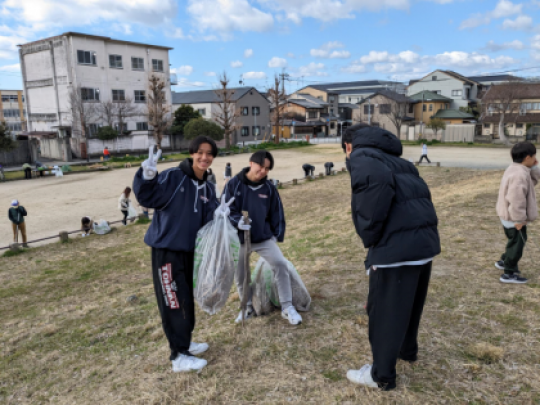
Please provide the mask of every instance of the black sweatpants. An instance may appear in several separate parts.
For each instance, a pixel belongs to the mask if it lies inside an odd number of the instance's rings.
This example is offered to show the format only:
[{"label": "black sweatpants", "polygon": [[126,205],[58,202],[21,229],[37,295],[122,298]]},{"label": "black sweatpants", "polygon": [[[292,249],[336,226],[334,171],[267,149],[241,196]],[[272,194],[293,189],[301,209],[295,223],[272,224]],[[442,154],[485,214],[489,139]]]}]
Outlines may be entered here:
[{"label": "black sweatpants", "polygon": [[173,251],[166,249],[152,248],[152,267],[154,287],[159,310],[162,320],[163,329],[168,340],[171,351],[170,359],[174,360],[180,354],[189,354],[188,350],[191,342],[191,336],[195,326],[195,313],[193,287],[194,252],[185,252]]},{"label": "black sweatpants", "polygon": [[428,163],[432,163],[431,162],[427,155],[421,155],[421,157],[419,161],[420,164],[422,162],[424,158],[426,159]]},{"label": "black sweatpants", "polygon": [[415,266],[404,266],[393,268],[380,268],[370,271],[369,290],[367,309],[369,317],[369,340],[371,345],[373,357],[372,379],[386,390],[396,388],[396,363],[398,358],[409,361],[417,360],[418,346],[417,338],[419,326],[426,297],[431,273],[432,262],[423,265]]},{"label": "black sweatpants", "polygon": [[522,257],[524,248],[527,240],[527,226],[523,226],[519,232],[516,228],[508,228],[504,227],[505,234],[508,240],[505,252],[500,259],[504,262],[504,272],[507,274],[512,274],[516,271],[518,271],[518,263]]}]

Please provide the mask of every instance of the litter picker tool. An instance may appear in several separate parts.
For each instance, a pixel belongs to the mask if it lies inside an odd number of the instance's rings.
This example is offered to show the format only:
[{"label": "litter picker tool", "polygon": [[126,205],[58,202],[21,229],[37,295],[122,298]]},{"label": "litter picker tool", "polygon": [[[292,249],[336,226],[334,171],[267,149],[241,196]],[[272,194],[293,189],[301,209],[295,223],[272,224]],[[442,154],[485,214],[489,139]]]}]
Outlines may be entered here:
[{"label": "litter picker tool", "polygon": [[[243,258],[239,258],[239,260],[244,260],[244,272],[243,295],[241,303],[242,321],[242,326],[244,326],[244,321],[246,314],[249,294],[249,290],[251,282],[250,260],[251,248],[251,243],[250,230],[244,230],[244,240],[245,254]],[[243,211],[243,217],[245,225],[250,223],[249,215],[247,211]]]}]

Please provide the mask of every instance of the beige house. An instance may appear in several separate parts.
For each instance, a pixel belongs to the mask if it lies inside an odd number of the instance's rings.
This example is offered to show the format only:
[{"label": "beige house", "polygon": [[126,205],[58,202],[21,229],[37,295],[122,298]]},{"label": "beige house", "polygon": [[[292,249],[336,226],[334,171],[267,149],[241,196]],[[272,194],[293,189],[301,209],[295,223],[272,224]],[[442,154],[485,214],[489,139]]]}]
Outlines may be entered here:
[{"label": "beige house", "polygon": [[[414,105],[418,102],[406,96],[390,90],[381,90],[357,104],[361,107],[357,110],[353,110],[353,121],[358,122],[364,122],[374,126],[378,126],[395,134],[401,139],[406,139],[409,125],[415,124],[414,117]],[[398,136],[398,130],[396,124],[401,123],[401,132]]]},{"label": "beige house", "polygon": [[8,129],[10,130],[11,134],[14,138],[23,131],[26,131],[26,110],[24,107],[24,94],[22,90],[0,90],[0,122],[5,122]]}]

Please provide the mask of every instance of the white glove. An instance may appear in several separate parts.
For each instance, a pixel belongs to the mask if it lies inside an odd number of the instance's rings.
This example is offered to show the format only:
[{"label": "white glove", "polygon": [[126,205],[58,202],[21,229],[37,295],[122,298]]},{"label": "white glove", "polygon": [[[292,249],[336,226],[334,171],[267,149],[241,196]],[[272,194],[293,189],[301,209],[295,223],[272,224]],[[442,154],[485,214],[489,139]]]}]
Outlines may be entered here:
[{"label": "white glove", "polygon": [[149,149],[149,158],[143,162],[141,166],[143,170],[143,180],[152,180],[157,174],[157,162],[160,159],[162,152],[161,148],[154,156],[153,150],[154,148],[152,145]]},{"label": "white glove", "polygon": [[[245,224],[243,216],[238,223],[238,228],[239,230],[248,231],[251,229],[251,225],[247,224]],[[250,218],[250,222],[251,224],[251,220]]]},{"label": "white glove", "polygon": [[230,214],[230,210],[229,206],[231,205],[234,200],[234,196],[227,202],[225,202],[225,194],[222,194],[221,198],[221,202],[220,206],[216,209],[215,213],[215,217],[222,216],[227,218]]}]

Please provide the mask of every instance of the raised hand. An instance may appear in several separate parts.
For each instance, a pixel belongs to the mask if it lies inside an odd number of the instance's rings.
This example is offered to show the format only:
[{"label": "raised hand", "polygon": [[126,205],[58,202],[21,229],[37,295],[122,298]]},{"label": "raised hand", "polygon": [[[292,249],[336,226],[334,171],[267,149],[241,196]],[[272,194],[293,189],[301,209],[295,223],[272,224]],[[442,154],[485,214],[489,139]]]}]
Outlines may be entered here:
[{"label": "raised hand", "polygon": [[149,155],[148,159],[143,162],[141,166],[143,170],[143,180],[152,180],[157,174],[157,163],[161,157],[162,151],[160,148],[155,156],[153,152],[155,146],[150,146],[149,151]]},{"label": "raised hand", "polygon": [[230,214],[230,206],[233,202],[234,201],[234,197],[232,197],[227,203],[225,200],[225,194],[222,194],[221,198],[221,202],[220,206],[216,209],[215,214],[215,216],[219,216],[228,217]]}]

